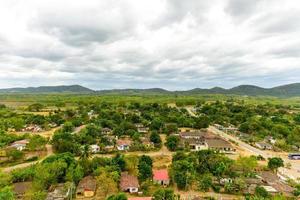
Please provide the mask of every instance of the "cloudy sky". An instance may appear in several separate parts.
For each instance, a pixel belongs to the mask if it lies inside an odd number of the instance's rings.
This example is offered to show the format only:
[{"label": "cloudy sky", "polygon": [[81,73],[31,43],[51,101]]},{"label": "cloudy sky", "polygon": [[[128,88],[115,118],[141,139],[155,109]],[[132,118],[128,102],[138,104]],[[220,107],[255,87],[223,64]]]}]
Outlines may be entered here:
[{"label": "cloudy sky", "polygon": [[144,88],[161,87],[173,90],[177,89],[181,90],[198,87],[205,88],[220,86],[228,88],[241,84],[254,84],[266,87],[295,82],[300,82],[300,2],[296,0],[173,0],[23,0],[0,0],[0,88],[48,85],[78,84],[95,89],[126,88]]}]

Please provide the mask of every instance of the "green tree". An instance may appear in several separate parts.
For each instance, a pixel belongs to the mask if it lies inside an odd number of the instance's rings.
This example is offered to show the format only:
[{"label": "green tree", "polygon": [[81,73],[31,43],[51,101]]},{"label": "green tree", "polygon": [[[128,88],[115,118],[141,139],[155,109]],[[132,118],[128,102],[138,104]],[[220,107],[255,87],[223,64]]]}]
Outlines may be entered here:
[{"label": "green tree", "polygon": [[146,161],[141,161],[140,163],[139,161],[138,168],[139,172],[138,176],[139,180],[143,182],[144,181],[148,179],[152,178],[152,167],[145,162]]},{"label": "green tree", "polygon": [[154,200],[175,200],[175,195],[173,190],[171,189],[159,189],[155,191],[152,198]]},{"label": "green tree", "polygon": [[160,147],[162,142],[160,136],[157,132],[158,131],[152,131],[150,137],[150,141],[153,142],[156,147]]},{"label": "green tree", "polygon": [[125,194],[121,193],[119,194],[113,195],[108,197],[106,200],[127,200],[127,196]]},{"label": "green tree", "polygon": [[32,112],[38,112],[45,107],[43,105],[39,103],[34,103],[36,104],[32,104],[28,106],[28,110]]},{"label": "green tree", "polygon": [[171,151],[175,151],[178,147],[180,140],[178,136],[170,135],[172,136],[168,136],[165,144],[167,148]]},{"label": "green tree", "polygon": [[198,183],[198,187],[200,191],[204,191],[205,192],[209,191],[209,190],[212,186],[213,184],[212,179],[212,175],[210,174],[205,174],[201,176]]},{"label": "green tree", "polygon": [[274,158],[269,158],[268,164],[268,168],[274,171],[277,171],[279,167],[284,167],[284,161],[279,157],[272,157]]},{"label": "green tree", "polygon": [[258,165],[257,160],[255,157],[241,157],[241,156],[236,160],[235,165],[236,170],[241,171],[242,171],[245,176],[249,175],[249,173],[253,172],[257,166]]},{"label": "green tree", "polygon": [[41,136],[39,135],[35,135],[31,137],[29,141],[28,148],[28,149],[32,151],[35,150],[42,150],[47,142],[47,140]]},{"label": "green tree", "polygon": [[261,198],[268,198],[270,195],[266,190],[265,188],[258,186],[255,188],[255,195]]},{"label": "green tree", "polygon": [[24,153],[21,151],[14,149],[10,149],[12,150],[7,151],[7,156],[10,160],[15,161],[23,158],[24,157]]},{"label": "green tree", "polygon": [[14,194],[12,190],[9,186],[4,186],[6,187],[0,188],[0,200],[14,200],[15,198],[14,199]]}]

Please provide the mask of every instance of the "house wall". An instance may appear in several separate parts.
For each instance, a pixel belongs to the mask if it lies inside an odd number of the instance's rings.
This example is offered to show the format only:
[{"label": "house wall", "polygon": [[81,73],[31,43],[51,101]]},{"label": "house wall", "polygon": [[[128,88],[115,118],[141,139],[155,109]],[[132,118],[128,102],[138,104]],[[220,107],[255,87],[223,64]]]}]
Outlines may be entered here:
[{"label": "house wall", "polygon": [[95,192],[94,194],[94,191],[84,191],[84,197],[90,197],[94,196]]}]

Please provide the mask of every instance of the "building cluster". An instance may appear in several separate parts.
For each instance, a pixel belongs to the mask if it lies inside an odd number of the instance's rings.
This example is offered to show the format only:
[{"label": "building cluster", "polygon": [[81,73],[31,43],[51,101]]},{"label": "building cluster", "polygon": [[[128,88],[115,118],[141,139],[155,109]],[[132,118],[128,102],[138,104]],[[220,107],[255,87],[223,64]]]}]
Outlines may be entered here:
[{"label": "building cluster", "polygon": [[181,144],[185,146],[183,147],[187,147],[192,151],[197,151],[210,149],[213,150],[223,153],[234,153],[236,150],[232,144],[226,140],[208,132],[205,128],[201,130],[190,130],[186,132],[180,132],[179,135],[181,142]]}]

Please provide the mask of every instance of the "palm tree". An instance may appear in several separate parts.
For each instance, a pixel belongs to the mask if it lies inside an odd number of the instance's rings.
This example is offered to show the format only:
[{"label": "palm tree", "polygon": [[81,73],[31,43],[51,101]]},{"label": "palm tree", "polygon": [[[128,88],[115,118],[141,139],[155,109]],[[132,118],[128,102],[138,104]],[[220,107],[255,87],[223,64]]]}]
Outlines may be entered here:
[{"label": "palm tree", "polygon": [[89,158],[90,156],[90,146],[88,145],[84,145],[82,151],[81,150],[80,160],[85,160]]}]

